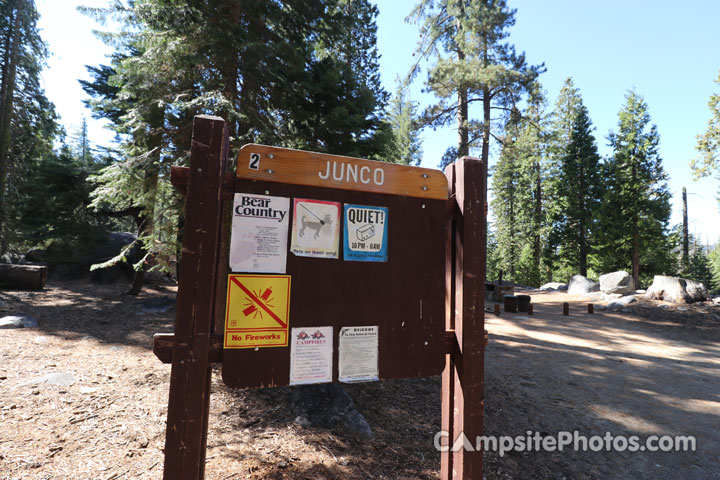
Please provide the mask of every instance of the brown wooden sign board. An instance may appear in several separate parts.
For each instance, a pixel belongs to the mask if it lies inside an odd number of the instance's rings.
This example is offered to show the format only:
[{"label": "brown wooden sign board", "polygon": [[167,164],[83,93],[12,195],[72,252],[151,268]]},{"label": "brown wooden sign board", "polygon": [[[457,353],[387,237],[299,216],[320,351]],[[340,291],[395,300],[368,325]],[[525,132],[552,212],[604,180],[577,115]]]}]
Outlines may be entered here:
[{"label": "brown wooden sign board", "polygon": [[[179,286],[175,334],[156,335],[154,352],[161,360],[172,363],[165,452],[164,479],[203,479],[208,425],[211,363],[221,361],[223,381],[231,387],[263,387],[289,385],[290,347],[285,345],[253,348],[228,348],[228,339],[223,330],[227,304],[231,207],[235,193],[295,199],[312,199],[346,205],[381,207],[387,215],[386,258],[378,261],[351,261],[340,251],[336,258],[314,258],[287,253],[283,282],[287,279],[288,303],[276,311],[278,324],[300,329],[321,327],[333,335],[332,372],[328,381],[338,381],[338,333],[342,327],[377,327],[378,379],[430,376],[443,372],[442,423],[448,445],[462,432],[469,438],[482,434],[483,404],[484,307],[486,202],[485,166],[476,159],[463,158],[447,169],[446,175],[434,170],[258,145],[245,145],[238,156],[237,176],[232,177],[224,170],[227,159],[227,129],[221,118],[200,116],[195,119],[190,168],[172,168],[171,180],[186,196],[186,217]],[[441,477],[469,479],[482,477],[482,452],[442,452]],[[267,294],[244,287],[244,292],[257,303],[243,306],[249,313],[259,306],[271,313],[257,298],[270,298]],[[287,307],[287,317],[279,312]]]},{"label": "brown wooden sign board", "polygon": [[[378,326],[378,356],[379,378],[383,379],[439,375],[444,367],[445,296],[444,288],[447,181],[440,171],[257,145],[245,145],[239,155],[235,192],[383,207],[388,209],[387,262],[346,261],[341,252],[338,259],[310,258],[288,253],[286,274],[292,278],[289,320],[289,328],[332,326],[334,335],[333,381],[338,381],[338,333],[342,327]],[[290,345],[283,347],[248,349],[225,349],[223,357],[223,381],[231,387],[264,387],[288,385],[290,369]],[[359,171],[358,180],[375,178],[383,181],[383,185],[346,182],[348,170]],[[329,167],[331,178],[335,167],[337,178],[341,169],[345,174],[343,181],[322,179]],[[415,191],[416,197],[380,193],[381,188],[396,192]],[[282,179],[283,183],[268,181],[269,177]],[[247,168],[257,161],[259,170]],[[350,190],[364,185],[366,191]],[[409,171],[411,180],[401,181]],[[263,368],[247,368],[248,364]],[[273,172],[261,175],[265,169]],[[421,198],[432,195],[438,198]]]}]

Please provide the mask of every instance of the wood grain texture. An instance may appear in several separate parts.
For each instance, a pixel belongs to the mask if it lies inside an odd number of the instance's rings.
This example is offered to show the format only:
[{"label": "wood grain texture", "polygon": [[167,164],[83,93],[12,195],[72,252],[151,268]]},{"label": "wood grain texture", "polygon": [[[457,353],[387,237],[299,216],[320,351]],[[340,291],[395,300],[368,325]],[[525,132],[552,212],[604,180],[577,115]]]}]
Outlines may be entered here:
[{"label": "wood grain texture", "polygon": [[437,170],[369,160],[253,144],[249,144],[242,147],[238,155],[237,174],[238,178],[270,182],[379,193],[420,198],[444,200],[448,198],[447,181],[442,172]]},{"label": "wood grain texture", "polygon": [[[352,204],[388,207],[388,262],[369,262],[301,257],[288,252],[286,272],[292,279],[288,328],[334,326],[335,356],[333,365],[337,366],[337,346],[339,329],[344,326],[379,326],[379,375],[381,379],[423,377],[440,374],[445,364],[445,303],[444,286],[446,221],[447,201],[287,184],[279,184],[237,178],[236,191],[292,198],[306,198]],[[288,346],[253,349],[225,349],[223,356],[223,380],[230,387],[262,387],[287,385],[289,381],[290,350]],[[336,367],[332,378],[337,381]],[[263,366],[248,369],[247,365]]]},{"label": "wood grain texture", "polygon": [[[487,339],[484,324],[486,237],[486,167],[479,159],[464,157],[446,171],[450,182],[452,195],[456,201],[458,212],[451,226],[450,240],[453,250],[448,259],[446,273],[446,289],[452,305],[446,309],[448,330],[454,328],[458,349],[449,354],[443,375],[442,408],[442,429],[448,433],[445,445],[452,445],[461,433],[474,445],[477,437],[483,433],[484,401],[484,349]],[[459,479],[465,480],[482,478],[483,453],[461,450],[454,452],[441,452],[441,476],[442,480]]]},{"label": "wood grain texture", "polygon": [[164,480],[203,478],[209,409],[211,371],[209,360],[209,350],[215,303],[215,285],[222,214],[223,182],[228,151],[228,130],[224,121],[219,117],[197,116],[194,121],[190,163],[188,179],[182,256],[180,266],[177,309],[173,349],[165,449]]}]

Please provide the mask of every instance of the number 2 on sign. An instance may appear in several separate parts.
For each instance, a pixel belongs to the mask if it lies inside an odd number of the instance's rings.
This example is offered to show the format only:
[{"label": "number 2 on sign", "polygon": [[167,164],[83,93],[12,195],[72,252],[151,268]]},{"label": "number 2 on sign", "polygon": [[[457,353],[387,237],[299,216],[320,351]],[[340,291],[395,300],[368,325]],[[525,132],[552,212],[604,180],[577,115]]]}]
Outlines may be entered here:
[{"label": "number 2 on sign", "polygon": [[249,168],[255,170],[259,170],[259,168],[260,154],[256,153],[251,153],[250,155]]}]

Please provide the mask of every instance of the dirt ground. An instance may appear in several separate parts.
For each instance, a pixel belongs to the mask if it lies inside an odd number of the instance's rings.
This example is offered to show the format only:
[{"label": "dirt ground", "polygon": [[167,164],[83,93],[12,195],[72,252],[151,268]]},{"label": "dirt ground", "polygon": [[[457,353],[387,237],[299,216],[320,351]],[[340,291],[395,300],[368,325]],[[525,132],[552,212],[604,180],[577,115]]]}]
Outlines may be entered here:
[{"label": "dirt ground", "polygon": [[[531,478],[564,479],[607,478],[720,479],[720,320],[720,307],[694,305],[683,311],[643,302],[631,306],[628,313],[584,313],[586,300],[561,294],[533,294],[536,315],[517,314],[485,315],[491,341],[486,353],[486,434],[491,435],[524,435],[529,429],[547,436],[565,430],[587,435],[695,435],[698,451],[673,453],[625,452],[532,452],[486,453],[485,467],[487,479]],[[95,286],[84,281],[50,282],[43,292],[0,291],[0,315],[27,314],[39,320],[38,328],[0,330],[0,479],[82,479],[161,478],[170,366],[162,364],[152,353],[152,334],[173,330],[174,313],[142,313],[141,300],[175,296],[174,286],[147,288],[138,298],[121,295],[124,285]],[[440,426],[440,378],[396,380],[345,387],[375,432],[374,440],[359,440],[337,431],[298,427],[288,409],[289,389],[230,390],[221,383],[219,367],[214,373],[206,472],[207,479],[367,479],[437,478],[440,459],[432,441]],[[38,378],[55,373],[70,373],[75,382],[65,387],[36,382]],[[570,317],[562,317],[562,301],[572,301]]]}]

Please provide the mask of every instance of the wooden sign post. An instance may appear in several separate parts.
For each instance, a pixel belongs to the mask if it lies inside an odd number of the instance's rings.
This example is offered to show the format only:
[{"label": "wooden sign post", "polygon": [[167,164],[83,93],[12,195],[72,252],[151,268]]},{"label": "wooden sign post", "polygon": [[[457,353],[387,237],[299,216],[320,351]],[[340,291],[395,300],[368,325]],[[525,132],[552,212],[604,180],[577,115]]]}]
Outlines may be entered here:
[{"label": "wooden sign post", "polygon": [[[227,173],[227,129],[221,118],[200,116],[195,118],[190,167],[172,167],[171,182],[187,195],[175,334],[157,334],[153,351],[162,361],[172,364],[164,474],[164,479],[197,479],[203,477],[208,424],[211,363],[222,363],[222,379],[227,386],[240,388],[267,387],[329,382],[349,382],[443,375],[442,422],[450,446],[461,433],[473,441],[482,433],[483,388],[486,185],[484,164],[468,157],[441,171],[253,144],[244,146],[239,153],[236,174]],[[442,453],[442,478],[482,478],[482,452],[447,451]]]}]

